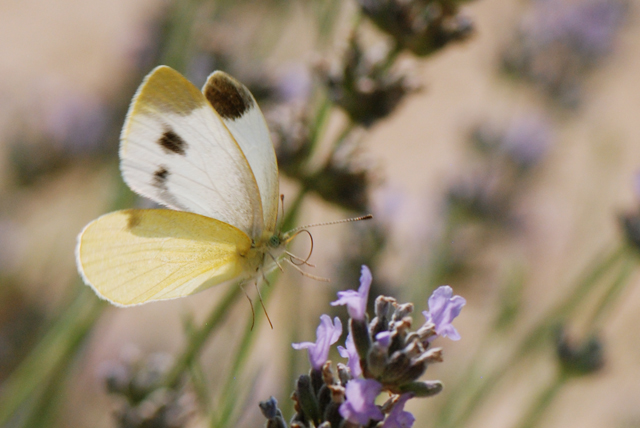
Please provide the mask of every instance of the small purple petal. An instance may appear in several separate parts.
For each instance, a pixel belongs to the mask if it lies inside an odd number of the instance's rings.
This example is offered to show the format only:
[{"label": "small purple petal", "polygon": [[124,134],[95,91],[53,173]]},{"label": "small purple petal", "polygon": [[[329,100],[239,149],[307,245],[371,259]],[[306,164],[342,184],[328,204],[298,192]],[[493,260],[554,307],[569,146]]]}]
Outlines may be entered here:
[{"label": "small purple petal", "polygon": [[351,375],[355,378],[360,376],[362,372],[360,364],[360,359],[355,346],[351,333],[349,333],[345,342],[346,348],[341,346],[337,347],[339,353],[343,358],[347,358],[348,360],[347,364],[351,371]]},{"label": "small purple petal", "polygon": [[415,418],[410,412],[404,411],[404,404],[413,396],[410,394],[403,394],[398,400],[395,404],[391,411],[388,415],[381,428],[411,428],[415,422]]},{"label": "small purple petal", "polygon": [[327,315],[323,314],[320,318],[321,322],[316,331],[316,335],[317,339],[315,343],[309,342],[293,343],[292,347],[297,350],[304,349],[308,349],[309,360],[314,369],[319,370],[327,360],[330,346],[338,341],[342,333],[342,325],[339,318],[335,316],[334,323],[331,322],[331,318]]},{"label": "small purple petal", "polygon": [[353,379],[347,383],[345,389],[346,401],[342,403],[339,409],[340,414],[346,419],[351,422],[360,425],[368,425],[370,420],[380,421],[385,418],[382,412],[375,404],[375,400],[383,387],[380,383],[372,379]]},{"label": "small purple petal", "polygon": [[347,305],[349,316],[353,319],[363,321],[365,318],[368,295],[372,280],[372,276],[368,266],[363,265],[361,270],[360,285],[358,291],[350,290],[337,292],[338,300],[331,302],[331,306],[343,305]]},{"label": "small purple petal", "polygon": [[382,347],[387,348],[390,346],[391,340],[391,332],[387,331],[382,331],[376,335],[376,340]]},{"label": "small purple petal", "polygon": [[451,287],[447,286],[440,286],[433,292],[428,301],[429,307],[429,311],[423,311],[423,314],[426,318],[426,322],[432,322],[435,326],[435,330],[437,334],[444,337],[448,337],[452,340],[460,340],[460,335],[451,323],[459,314],[462,308],[466,304],[466,300],[460,296],[453,296],[453,291]]}]

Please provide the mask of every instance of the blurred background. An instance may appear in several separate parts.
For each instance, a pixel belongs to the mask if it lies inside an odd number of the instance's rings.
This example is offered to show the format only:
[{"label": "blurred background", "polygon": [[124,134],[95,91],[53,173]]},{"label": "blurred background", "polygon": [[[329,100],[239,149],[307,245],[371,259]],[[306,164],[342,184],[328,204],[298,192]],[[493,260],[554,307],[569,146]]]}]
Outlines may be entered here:
[{"label": "blurred background", "polygon": [[[0,2],[0,390],[0,427],[146,427],[263,426],[257,402],[276,395],[285,411],[295,376],[308,370],[306,355],[291,351],[290,342],[312,340],[321,313],[344,316],[329,305],[338,290],[357,288],[361,264],[370,265],[374,278],[371,300],[381,293],[415,305],[416,324],[433,288],[447,283],[468,302],[455,324],[463,340],[443,342],[444,362],[430,367],[424,378],[444,381],[443,394],[409,404],[419,427],[640,427],[640,292],[636,254],[640,246],[640,13],[635,3],[622,0],[549,0],[503,1],[407,0],[185,1],[7,0]],[[127,190],[118,172],[118,137],[130,100],[145,74],[158,64],[171,65],[200,87],[213,69],[225,70],[250,87],[267,117],[278,156],[286,210],[295,211],[295,226],[373,213],[372,221],[313,229],[313,274],[332,278],[330,284],[313,281],[290,268],[275,281],[265,305],[275,328],[271,329],[256,306],[256,327],[250,334],[251,309],[243,297],[228,307],[180,386],[142,410],[148,391],[132,400],[131,378],[150,386],[194,343],[193,334],[235,285],[220,286],[188,298],[124,309],[103,304],[78,278],[74,257],[75,239],[86,223],[104,213],[129,206],[152,206]],[[300,238],[291,248],[301,256],[309,251],[308,240]]]}]

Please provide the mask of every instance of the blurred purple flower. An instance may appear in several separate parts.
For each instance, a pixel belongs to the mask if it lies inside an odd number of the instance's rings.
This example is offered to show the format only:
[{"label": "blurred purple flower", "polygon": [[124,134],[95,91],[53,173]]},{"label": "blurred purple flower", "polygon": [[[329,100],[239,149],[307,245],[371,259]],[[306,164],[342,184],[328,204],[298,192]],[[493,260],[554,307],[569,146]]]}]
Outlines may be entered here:
[{"label": "blurred purple flower", "polygon": [[428,301],[429,311],[423,311],[423,314],[426,318],[426,322],[432,322],[435,326],[435,330],[438,336],[448,337],[452,340],[456,341],[460,339],[460,335],[451,323],[459,314],[466,301],[462,296],[453,296],[453,291],[451,287],[447,286],[440,286],[433,292]]},{"label": "blurred purple flower", "polygon": [[357,352],[352,335],[349,333],[345,342],[346,348],[341,346],[337,347],[339,353],[343,358],[347,358],[348,360],[347,364],[351,371],[351,375],[355,378],[360,376],[362,372],[360,364],[360,358]]},{"label": "blurred purple flower", "polygon": [[330,346],[338,341],[342,333],[342,325],[339,318],[335,316],[334,323],[331,322],[331,318],[324,314],[320,316],[321,322],[316,331],[316,343],[309,342],[293,343],[292,346],[295,350],[308,349],[309,360],[313,368],[317,370],[321,369],[327,360]]},{"label": "blurred purple flower", "polygon": [[538,163],[547,153],[552,143],[552,138],[551,127],[547,120],[541,116],[531,115],[527,115],[516,118],[512,121],[506,130],[503,139],[503,147],[514,161],[519,165],[523,167],[529,167]]},{"label": "blurred purple flower", "polygon": [[388,415],[381,428],[411,428],[415,422],[415,418],[410,412],[404,411],[404,406],[407,401],[412,398],[412,394],[406,394],[400,395],[400,397]]},{"label": "blurred purple flower", "polygon": [[375,380],[371,379],[353,379],[347,383],[345,389],[346,401],[342,403],[339,409],[340,414],[346,419],[351,422],[360,425],[368,425],[370,420],[374,420],[378,421],[384,419],[383,413],[375,404],[375,400],[382,388],[381,384]]},{"label": "blurred purple flower", "polygon": [[625,4],[619,0],[587,0],[577,1],[555,0],[539,0],[534,3],[534,9],[529,21],[525,23],[526,31],[537,42],[542,50],[554,43],[564,43],[589,59],[596,59],[608,53],[611,49],[617,32],[624,18]]},{"label": "blurred purple flower", "polygon": [[353,320],[363,321],[365,318],[368,295],[372,280],[371,272],[367,266],[363,265],[361,270],[360,285],[358,291],[350,290],[337,292],[338,300],[330,303],[332,306],[343,305],[347,305],[349,315]]},{"label": "blurred purple flower", "polygon": [[79,93],[71,93],[63,97],[60,97],[55,105],[45,111],[45,116],[43,121],[45,133],[50,140],[50,144],[56,144],[55,148],[73,154],[79,154],[96,151],[104,141],[104,136],[109,123],[109,112],[107,107],[99,98]]}]

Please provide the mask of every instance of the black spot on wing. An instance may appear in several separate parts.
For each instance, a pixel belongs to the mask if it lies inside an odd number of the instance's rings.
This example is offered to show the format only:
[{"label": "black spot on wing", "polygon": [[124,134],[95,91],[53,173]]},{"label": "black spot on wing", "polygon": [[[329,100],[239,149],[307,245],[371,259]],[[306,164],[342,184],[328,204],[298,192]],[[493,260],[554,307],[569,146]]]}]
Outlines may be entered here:
[{"label": "black spot on wing", "polygon": [[160,168],[159,169],[155,171],[153,178],[153,185],[163,190],[166,190],[166,182],[169,175],[169,171],[164,166],[160,166]]},{"label": "black spot on wing", "polygon": [[168,187],[168,183],[171,173],[166,166],[160,165],[153,175],[151,184],[157,189],[156,197],[164,204],[176,209],[184,211],[189,211],[187,207],[183,206],[171,192]]},{"label": "black spot on wing", "polygon": [[172,153],[176,154],[185,155],[188,146],[186,142],[177,134],[171,129],[167,129],[162,136],[157,142],[163,149],[166,153],[170,154]]},{"label": "black spot on wing", "polygon": [[238,119],[246,112],[252,108],[254,104],[253,98],[247,88],[224,73],[217,72],[210,77],[204,89],[204,95],[219,115],[224,119]]}]

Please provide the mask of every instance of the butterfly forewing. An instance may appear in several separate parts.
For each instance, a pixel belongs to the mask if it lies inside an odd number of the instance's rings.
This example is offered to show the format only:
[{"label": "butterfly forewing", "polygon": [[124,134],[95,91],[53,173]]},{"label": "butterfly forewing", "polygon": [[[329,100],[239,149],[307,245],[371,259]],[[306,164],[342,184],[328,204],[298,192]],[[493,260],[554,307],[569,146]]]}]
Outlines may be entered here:
[{"label": "butterfly forewing", "polygon": [[199,90],[175,70],[165,66],[161,66],[152,71],[141,86],[133,101],[122,133],[120,153],[122,173],[128,185],[137,192],[171,208],[192,212],[216,219],[234,226],[253,238],[261,236],[264,227],[260,191],[249,162],[218,114]]},{"label": "butterfly forewing", "polygon": [[210,75],[202,90],[207,99],[220,116],[242,150],[249,163],[257,182],[261,198],[265,230],[273,232],[276,227],[279,194],[277,161],[266,123],[263,115],[256,101],[247,88],[235,79],[223,72],[217,71]]},{"label": "butterfly forewing", "polygon": [[117,305],[125,306],[186,296],[216,284],[239,277],[255,269],[251,264],[254,260],[245,256],[250,252],[251,242],[247,235],[234,227],[216,220],[191,213],[161,209],[143,210],[130,209],[106,214],[89,224],[79,236],[77,250],[78,265],[84,280],[103,298]]}]

